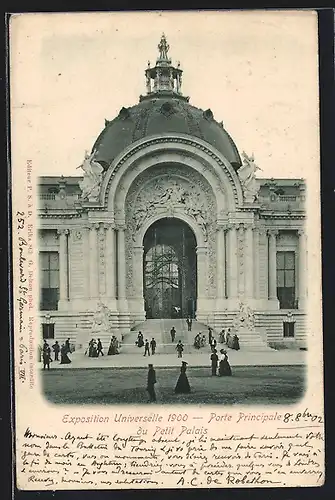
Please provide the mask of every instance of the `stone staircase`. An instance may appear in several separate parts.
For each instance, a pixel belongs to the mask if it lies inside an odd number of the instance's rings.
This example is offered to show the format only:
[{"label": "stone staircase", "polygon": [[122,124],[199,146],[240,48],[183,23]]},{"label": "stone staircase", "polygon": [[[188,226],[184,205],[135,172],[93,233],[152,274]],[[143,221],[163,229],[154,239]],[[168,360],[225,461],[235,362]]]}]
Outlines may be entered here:
[{"label": "stone staircase", "polygon": [[[204,323],[193,320],[191,333],[187,331],[187,324],[185,319],[151,319],[139,324],[124,334],[121,350],[122,353],[134,354],[138,354],[140,350],[135,344],[139,330],[143,332],[144,340],[150,340],[154,337],[157,343],[157,353],[172,354],[176,354],[175,346],[178,340],[181,340],[184,345],[184,354],[206,352],[210,353],[210,349],[208,345],[199,350],[195,349],[193,345],[195,335],[200,332],[204,334],[208,343],[208,326]],[[70,315],[58,313],[53,320],[56,324],[55,337],[52,341],[58,340],[61,345],[68,337],[74,345],[77,351],[82,352],[86,350],[89,339],[92,338],[91,328],[92,314],[83,314],[80,318],[76,318]],[[268,327],[266,329],[256,326],[256,332],[238,332],[241,350],[252,351],[267,351],[272,350],[267,344],[266,340]],[[112,327],[110,332],[95,334],[94,338],[100,337],[104,348],[104,352],[108,351],[111,335],[115,335],[120,339],[121,333],[116,322]],[[174,345],[171,341],[170,331],[173,325],[176,330],[176,337]],[[221,328],[214,329],[214,338],[218,341],[218,334]],[[218,350],[227,346],[217,343]],[[224,328],[231,326],[231,323],[225,323]]]},{"label": "stone staircase", "polygon": [[[122,353],[137,353],[141,350],[135,345],[139,330],[143,333],[144,342],[147,338],[150,343],[151,338],[155,338],[157,344],[156,353],[172,354],[176,352],[175,346],[180,339],[184,346],[184,354],[199,352],[193,345],[195,335],[202,331],[208,340],[208,327],[202,323],[193,320],[191,332],[187,331],[187,324],[185,319],[151,319],[137,325],[136,328],[124,336],[124,340],[122,346]],[[174,325],[176,332],[176,336],[174,344],[171,341],[170,330]],[[209,350],[208,345],[203,349]]]},{"label": "stone staircase", "polygon": [[[150,319],[138,325],[125,335],[121,351],[124,353],[132,354],[139,353],[140,349],[135,344],[139,330],[142,332],[144,340],[155,338],[157,344],[156,353],[172,354],[176,352],[175,347],[178,340],[181,340],[184,346],[184,354],[204,352],[211,352],[208,344],[200,351],[194,348],[193,344],[195,335],[200,332],[206,336],[206,342],[208,342],[208,326],[202,323],[193,320],[191,333],[187,329],[186,319]],[[273,350],[267,345],[266,338],[266,333],[265,329],[258,328],[255,332],[243,331],[238,332],[240,346],[241,350],[254,351],[260,352]],[[214,330],[214,337],[217,341],[217,349],[226,348],[225,344],[219,344],[218,332]],[[175,343],[171,342],[170,330],[174,326],[176,330],[176,336]]]},{"label": "stone staircase", "polygon": [[[272,351],[271,347],[268,346],[266,339],[266,331],[260,328],[253,332],[247,331],[242,331],[236,332],[239,338],[240,349],[243,350],[262,352],[265,351]],[[233,334],[235,332],[232,330]]]}]

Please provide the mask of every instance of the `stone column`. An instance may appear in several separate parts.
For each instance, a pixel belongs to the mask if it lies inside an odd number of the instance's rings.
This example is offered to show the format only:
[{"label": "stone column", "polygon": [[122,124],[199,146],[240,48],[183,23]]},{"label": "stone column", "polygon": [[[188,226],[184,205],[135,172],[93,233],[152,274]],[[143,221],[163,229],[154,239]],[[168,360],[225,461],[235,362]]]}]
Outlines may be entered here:
[{"label": "stone column", "polygon": [[269,271],[269,300],[277,300],[277,270],[276,247],[276,237],[279,231],[273,230],[268,230],[269,240]]},{"label": "stone column", "polygon": [[90,269],[89,265],[90,255],[90,228],[89,226],[84,228],[84,274],[85,272],[84,281],[84,287],[85,285],[84,292],[85,296],[88,300],[90,297]]},{"label": "stone column", "polygon": [[115,271],[116,267],[115,250],[115,233],[114,226],[110,224],[107,226],[106,241],[106,294],[109,299],[115,300],[116,294],[116,288]]},{"label": "stone column", "polygon": [[61,303],[69,299],[68,290],[69,283],[68,274],[68,242],[67,240],[69,232],[67,229],[60,229],[62,230],[57,230],[57,234],[59,238],[59,302]]},{"label": "stone column", "polygon": [[304,308],[306,299],[306,287],[307,265],[306,242],[306,233],[302,230],[298,231],[299,238],[299,242],[298,265],[298,301],[299,309]]},{"label": "stone column", "polygon": [[106,265],[105,256],[106,252],[105,229],[105,225],[101,222],[98,229],[98,258],[99,280],[99,297],[106,296]]},{"label": "stone column", "polygon": [[219,227],[217,231],[217,298],[220,299],[226,298],[226,284],[225,280],[226,266],[226,262],[225,239],[225,227]]},{"label": "stone column", "polygon": [[259,243],[259,232],[258,228],[254,228],[254,242],[253,240],[254,246],[254,295],[255,299],[259,299],[259,292],[260,270],[260,264]]},{"label": "stone column", "polygon": [[238,286],[237,263],[237,235],[236,226],[233,225],[229,227],[228,237],[229,239],[228,251],[229,253],[228,262],[229,274],[229,278],[228,297],[233,299],[237,298],[238,292]]},{"label": "stone column", "polygon": [[133,247],[133,260],[134,264],[133,268],[134,286],[135,298],[143,300],[144,296],[143,287],[143,259],[144,249],[143,245],[138,247]]},{"label": "stone column", "polygon": [[239,223],[237,233],[237,248],[238,270],[238,297],[244,297],[245,295],[245,238],[245,225]]},{"label": "stone column", "polygon": [[198,295],[198,299],[202,299],[206,297],[207,272],[207,247],[197,247],[196,251],[197,255],[197,281]]},{"label": "stone column", "polygon": [[89,247],[90,253],[89,258],[90,280],[90,296],[93,300],[98,298],[98,287],[99,283],[98,268],[98,260],[97,237],[97,231],[99,227],[99,224],[95,224],[90,227],[89,240]]},{"label": "stone column", "polygon": [[253,226],[247,226],[245,233],[245,245],[244,249],[245,267],[245,296],[248,298],[253,298],[254,286],[254,269],[253,240]]},{"label": "stone column", "polygon": [[118,267],[118,298],[120,307],[123,309],[125,308],[126,292],[126,273],[125,250],[125,228],[121,226],[118,230],[118,241],[117,239],[118,247],[118,261],[117,259]]}]

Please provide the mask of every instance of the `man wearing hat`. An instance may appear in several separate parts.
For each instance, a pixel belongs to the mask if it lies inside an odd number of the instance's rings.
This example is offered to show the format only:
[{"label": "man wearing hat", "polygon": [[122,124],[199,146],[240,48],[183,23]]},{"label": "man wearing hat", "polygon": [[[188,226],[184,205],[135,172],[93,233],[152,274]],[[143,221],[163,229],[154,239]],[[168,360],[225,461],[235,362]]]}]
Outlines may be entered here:
[{"label": "man wearing hat", "polygon": [[219,360],[217,353],[217,350],[215,349],[213,349],[211,356],[211,360],[212,376],[216,376],[217,374],[218,359]]},{"label": "man wearing hat", "polygon": [[156,400],[156,396],[155,391],[154,384],[156,384],[156,378],[155,371],[153,367],[153,363],[148,365],[149,371],[148,369],[147,386],[147,390],[150,398],[150,402],[155,402]]}]

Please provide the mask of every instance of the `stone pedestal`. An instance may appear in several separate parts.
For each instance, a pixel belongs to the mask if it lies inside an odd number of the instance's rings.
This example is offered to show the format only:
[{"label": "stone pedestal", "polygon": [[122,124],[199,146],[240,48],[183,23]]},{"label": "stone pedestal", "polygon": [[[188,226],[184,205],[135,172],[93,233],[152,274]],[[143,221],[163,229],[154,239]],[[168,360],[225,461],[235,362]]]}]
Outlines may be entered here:
[{"label": "stone pedestal", "polygon": [[270,351],[271,349],[267,344],[266,338],[263,338],[262,334],[256,329],[235,329],[236,328],[232,329],[232,334],[236,333],[239,339],[240,350],[255,351]]},{"label": "stone pedestal", "polygon": [[89,330],[85,330],[83,331],[77,331],[76,333],[75,346],[75,352],[79,354],[84,354],[88,346],[89,341],[92,337]]}]

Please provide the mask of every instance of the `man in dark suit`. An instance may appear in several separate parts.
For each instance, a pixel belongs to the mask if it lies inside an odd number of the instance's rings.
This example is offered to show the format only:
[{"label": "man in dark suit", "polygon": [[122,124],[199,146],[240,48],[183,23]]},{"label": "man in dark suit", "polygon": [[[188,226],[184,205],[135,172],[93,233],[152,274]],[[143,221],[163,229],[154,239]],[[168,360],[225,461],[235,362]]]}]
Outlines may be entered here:
[{"label": "man in dark suit", "polygon": [[65,343],[66,353],[70,353],[71,351],[70,342],[70,338],[68,338]]},{"label": "man in dark suit", "polygon": [[58,341],[56,341],[54,345],[53,344],[52,348],[54,352],[55,357],[55,361],[59,361],[59,357],[60,347]]},{"label": "man in dark suit", "polygon": [[43,350],[43,368],[45,371],[46,367],[49,371],[50,367],[51,355],[51,350],[47,343],[47,348],[45,345],[45,348]]},{"label": "man in dark suit", "polygon": [[148,367],[149,367],[147,381],[147,391],[149,395],[150,399],[150,402],[155,402],[156,400],[155,388],[154,386],[156,383],[156,378],[155,371],[152,364],[149,364]]},{"label": "man in dark suit", "polygon": [[151,350],[153,356],[155,353],[157,343],[156,342],[154,338],[152,338],[152,340],[150,342]]},{"label": "man in dark suit", "polygon": [[212,376],[216,376],[217,374],[218,359],[219,359],[217,354],[217,350],[215,349],[213,349],[213,351],[211,355],[211,360]]},{"label": "man in dark suit", "polygon": [[150,348],[149,343],[147,339],[145,342],[144,348],[145,346],[144,355],[145,357],[147,353],[149,357],[150,355],[150,351],[149,346]]},{"label": "man in dark suit", "polygon": [[97,353],[98,357],[101,352],[102,357],[104,355],[103,352],[103,347],[100,339],[98,338],[97,349]]}]

